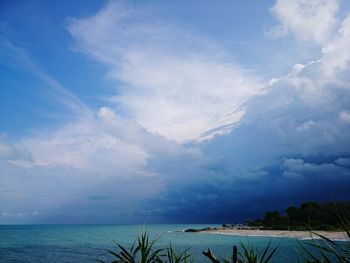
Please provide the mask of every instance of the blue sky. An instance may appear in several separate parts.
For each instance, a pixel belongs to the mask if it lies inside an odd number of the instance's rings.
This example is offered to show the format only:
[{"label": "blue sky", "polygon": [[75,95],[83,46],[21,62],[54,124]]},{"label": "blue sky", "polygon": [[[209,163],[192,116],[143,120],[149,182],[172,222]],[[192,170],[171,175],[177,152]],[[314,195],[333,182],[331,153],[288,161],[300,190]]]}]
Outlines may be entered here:
[{"label": "blue sky", "polygon": [[350,5],[348,1],[329,0],[225,1],[108,1],[63,1],[59,2],[37,1],[1,1],[0,9],[0,223],[139,223],[238,222],[261,216],[268,209],[279,209],[308,200],[330,201],[349,200],[350,165]]}]

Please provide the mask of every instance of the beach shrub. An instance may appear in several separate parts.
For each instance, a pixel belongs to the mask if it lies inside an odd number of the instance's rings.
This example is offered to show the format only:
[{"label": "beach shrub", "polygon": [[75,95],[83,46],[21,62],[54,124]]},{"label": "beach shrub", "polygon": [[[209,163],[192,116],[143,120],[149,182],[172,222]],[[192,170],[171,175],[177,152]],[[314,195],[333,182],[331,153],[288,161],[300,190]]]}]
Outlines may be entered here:
[{"label": "beach shrub", "polygon": [[219,262],[228,263],[269,263],[273,257],[279,246],[279,244],[271,249],[271,240],[263,250],[261,250],[256,247],[254,247],[252,243],[248,240],[247,245],[241,242],[241,246],[244,253],[238,252],[237,246],[233,246],[233,253],[232,257],[226,257],[220,261],[209,248],[207,252],[205,251],[201,252],[213,263],[221,263]]},{"label": "beach shrub", "polygon": [[192,254],[188,248],[183,251],[177,251],[173,248],[171,244],[166,248],[154,248],[159,238],[154,239],[150,239],[148,233],[144,232],[138,239],[136,242],[135,241],[129,250],[118,243],[116,243],[117,247],[117,251],[106,250],[106,256],[112,257],[112,261],[108,261],[97,259],[98,262],[103,263],[111,262],[112,263],[194,263],[194,258]]},{"label": "beach shrub", "polygon": [[[119,252],[117,252],[110,250],[106,250],[107,254],[115,259],[111,262],[114,263],[158,263],[163,262],[160,258],[166,255],[161,253],[163,253],[165,249],[155,249],[154,246],[158,240],[158,238],[156,239],[150,240],[147,232],[145,232],[138,238],[137,242],[134,242],[130,249],[127,249],[118,243],[117,244]],[[107,262],[99,259],[97,260],[102,263],[106,263]]]},{"label": "beach shrub", "polygon": [[[171,244],[166,248],[155,248],[155,245],[160,238],[150,239],[148,233],[144,232],[132,246],[128,249],[117,243],[116,242],[117,247],[116,251],[110,250],[106,250],[106,256],[110,258],[107,260],[97,259],[98,262],[103,263],[111,262],[112,263],[194,263],[194,257],[189,248],[182,251],[176,251]],[[236,246],[234,246],[234,253],[233,257],[228,257],[222,260],[223,263],[229,263],[233,262],[244,263],[269,263],[278,248],[278,245],[271,249],[271,240],[263,250],[259,250],[256,246],[255,248],[248,240],[248,245],[241,243],[243,253],[238,252]],[[211,260],[216,263],[222,262],[216,258],[209,248],[208,252],[203,252],[203,254],[210,253],[212,257]]]},{"label": "beach shrub", "polygon": [[169,246],[167,249],[167,261],[164,262],[171,263],[192,263],[194,262],[194,258],[191,252],[190,253],[190,249],[185,249],[184,251],[180,251],[178,252],[173,248],[171,244],[169,244]]},{"label": "beach shrub", "polygon": [[269,242],[266,247],[262,250],[260,250],[252,245],[252,243],[248,240],[247,244],[245,244],[241,242],[241,246],[243,251],[243,253],[239,252],[238,253],[239,258],[238,261],[244,263],[266,263],[270,262],[277,250],[279,246],[279,244],[273,248],[271,250],[271,239]]}]

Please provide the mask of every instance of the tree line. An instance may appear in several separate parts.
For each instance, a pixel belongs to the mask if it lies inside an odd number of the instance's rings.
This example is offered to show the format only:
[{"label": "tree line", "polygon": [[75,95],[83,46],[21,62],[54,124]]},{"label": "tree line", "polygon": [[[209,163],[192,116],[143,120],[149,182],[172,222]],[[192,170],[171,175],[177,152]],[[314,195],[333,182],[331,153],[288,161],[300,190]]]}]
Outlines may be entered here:
[{"label": "tree line", "polygon": [[246,222],[249,226],[260,227],[267,229],[290,230],[309,230],[310,228],[316,230],[337,230],[341,228],[338,217],[345,215],[349,219],[350,211],[350,202],[328,203],[308,202],[304,202],[299,207],[295,206],[290,206],[285,210],[285,214],[281,214],[278,210],[266,212],[264,218]]}]

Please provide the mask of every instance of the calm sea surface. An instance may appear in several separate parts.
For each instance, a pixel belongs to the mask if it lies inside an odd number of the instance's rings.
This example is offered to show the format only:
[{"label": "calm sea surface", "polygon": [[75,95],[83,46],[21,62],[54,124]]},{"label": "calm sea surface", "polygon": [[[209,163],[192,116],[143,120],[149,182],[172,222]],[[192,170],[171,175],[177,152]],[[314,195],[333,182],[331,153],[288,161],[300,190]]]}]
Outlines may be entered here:
[{"label": "calm sea surface", "polygon": [[[136,225],[32,225],[10,226],[1,225],[0,228],[0,262],[4,263],[11,262],[31,262],[35,263],[46,262],[96,262],[97,258],[103,259],[104,249],[112,249],[116,247],[114,241],[122,244],[123,246],[130,247],[133,242],[145,228],[150,233],[151,237],[161,236],[158,246],[166,246],[171,242],[176,249],[190,248],[195,256],[196,262],[208,262],[208,260],[200,253],[210,247],[219,258],[229,256],[232,250],[232,245],[241,243],[240,241],[247,242],[248,238],[229,236],[198,233],[185,233],[180,231],[189,228],[197,228],[206,227],[209,225],[148,225],[144,227]],[[292,239],[280,238],[250,237],[248,240],[258,247],[264,247],[271,238],[274,244],[280,243],[279,250],[273,262],[296,262],[297,253],[293,247],[298,247],[298,242]]]}]

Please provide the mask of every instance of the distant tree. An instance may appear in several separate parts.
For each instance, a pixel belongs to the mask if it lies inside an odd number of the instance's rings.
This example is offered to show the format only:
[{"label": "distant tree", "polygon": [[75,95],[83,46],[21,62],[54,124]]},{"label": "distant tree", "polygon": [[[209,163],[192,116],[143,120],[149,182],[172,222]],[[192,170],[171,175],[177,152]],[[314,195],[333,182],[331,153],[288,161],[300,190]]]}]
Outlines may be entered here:
[{"label": "distant tree", "polygon": [[306,202],[301,205],[299,211],[299,221],[303,222],[309,225],[310,226],[316,226],[320,225],[322,219],[321,215],[321,211],[320,204],[316,202]]},{"label": "distant tree", "polygon": [[261,226],[269,228],[279,229],[283,229],[308,230],[308,226],[314,229],[322,230],[335,230],[341,228],[338,221],[338,217],[335,210],[343,212],[347,219],[350,217],[350,202],[340,202],[336,204],[330,203],[304,202],[299,207],[291,206],[286,209],[286,216],[282,215],[277,211],[271,211],[266,213],[263,220],[257,219],[253,221],[248,221],[247,223],[252,226]]},{"label": "distant tree", "polygon": [[265,225],[268,226],[272,227],[277,226],[279,225],[281,220],[281,216],[279,212],[277,211],[271,211],[273,212],[268,212],[265,214],[264,221]]},{"label": "distant tree", "polygon": [[290,207],[286,209],[287,215],[289,219],[289,222],[292,224],[298,221],[298,208],[295,206],[290,206]]}]

